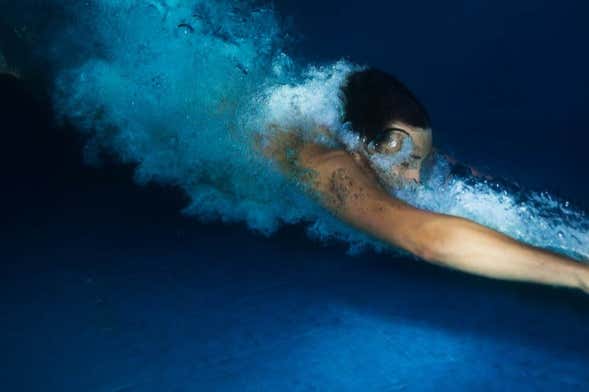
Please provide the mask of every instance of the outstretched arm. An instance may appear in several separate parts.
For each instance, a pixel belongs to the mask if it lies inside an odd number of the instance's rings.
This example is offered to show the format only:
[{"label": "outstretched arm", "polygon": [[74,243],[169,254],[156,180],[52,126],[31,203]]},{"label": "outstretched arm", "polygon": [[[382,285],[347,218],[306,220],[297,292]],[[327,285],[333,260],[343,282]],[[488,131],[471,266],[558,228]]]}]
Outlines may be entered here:
[{"label": "outstretched arm", "polygon": [[390,244],[404,249],[429,262],[471,273],[492,278],[532,282],[582,289],[589,293],[589,266],[548,251],[524,244],[498,232],[463,218],[420,210],[391,196],[380,186],[373,173],[347,152],[340,150],[330,150],[317,145],[300,143],[295,137],[290,140],[289,159],[283,152],[284,142],[265,151],[281,164],[281,168],[288,173],[300,173],[300,171],[289,171],[295,156],[296,164],[314,174],[306,175],[301,179],[307,183],[323,205],[344,221]]},{"label": "outstretched arm", "polygon": [[526,281],[582,289],[589,293],[589,266],[580,263],[555,253],[519,242],[505,235],[468,220],[456,217],[446,217],[440,227],[432,229],[439,233],[439,238],[432,253],[431,261],[467,272],[498,279]]}]

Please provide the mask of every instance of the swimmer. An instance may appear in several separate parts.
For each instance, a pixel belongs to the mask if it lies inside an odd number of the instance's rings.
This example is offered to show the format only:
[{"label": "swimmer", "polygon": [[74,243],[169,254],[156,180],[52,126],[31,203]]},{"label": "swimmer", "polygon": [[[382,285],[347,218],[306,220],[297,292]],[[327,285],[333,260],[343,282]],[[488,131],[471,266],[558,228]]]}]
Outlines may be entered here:
[{"label": "swimmer", "polygon": [[[309,141],[298,132],[291,130],[274,133],[271,140],[262,148],[264,155],[276,162],[283,173],[300,181],[320,203],[337,217],[358,229],[395,247],[401,248],[428,262],[489,278],[528,282],[579,289],[589,294],[589,266],[553,252],[525,244],[496,231],[464,218],[418,209],[389,194],[385,187],[411,183],[419,187],[424,169],[434,153],[429,117],[424,107],[404,85],[391,75],[373,68],[368,68],[349,74],[341,89],[344,106],[343,120],[350,123],[353,130],[361,139],[360,145],[352,150],[343,144],[331,148]],[[378,157],[392,157],[376,164]],[[328,130],[318,127],[317,132],[325,134]]]}]

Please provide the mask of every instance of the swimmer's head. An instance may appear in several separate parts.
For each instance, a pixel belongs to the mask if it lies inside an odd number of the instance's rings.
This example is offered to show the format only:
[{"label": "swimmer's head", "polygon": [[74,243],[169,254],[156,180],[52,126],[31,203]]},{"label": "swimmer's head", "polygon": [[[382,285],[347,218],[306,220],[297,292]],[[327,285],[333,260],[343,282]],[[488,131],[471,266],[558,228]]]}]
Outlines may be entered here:
[{"label": "swimmer's head", "polygon": [[420,181],[420,171],[425,160],[430,157],[432,149],[432,135],[429,117],[424,107],[410,91],[407,87],[391,75],[373,68],[369,68],[350,74],[342,87],[344,106],[344,119],[358,135],[362,141],[361,151],[379,170],[392,176],[416,181]]}]

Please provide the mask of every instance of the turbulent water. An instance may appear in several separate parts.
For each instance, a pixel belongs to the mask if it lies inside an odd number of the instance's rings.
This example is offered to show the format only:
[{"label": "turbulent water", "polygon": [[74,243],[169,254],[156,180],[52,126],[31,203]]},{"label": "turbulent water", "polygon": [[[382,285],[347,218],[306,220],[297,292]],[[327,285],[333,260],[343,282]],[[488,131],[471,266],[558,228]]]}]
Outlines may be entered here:
[{"label": "turbulent water", "polygon": [[[274,124],[284,128],[296,127],[308,132],[320,125],[330,129],[333,136],[316,139],[328,144],[338,140],[351,148],[357,143],[347,124],[341,123],[342,105],[339,89],[346,75],[362,66],[341,60],[328,64],[304,64],[288,55],[287,32],[272,7],[252,1],[168,0],[96,0],[87,2],[52,1],[63,10],[61,27],[53,33],[46,52],[57,73],[54,93],[56,110],[59,116],[72,122],[89,137],[85,155],[90,162],[100,159],[101,151],[113,153],[123,161],[137,164],[136,178],[139,183],[155,182],[179,186],[190,196],[191,202],[183,211],[198,218],[245,222],[253,229],[269,235],[283,224],[306,222],[312,236],[322,239],[334,238],[348,242],[353,253],[367,246],[382,249],[380,244],[340,223],[304,194],[297,185],[288,181],[256,150],[255,135],[275,132]],[[466,217],[534,245],[545,247],[582,259],[589,259],[589,222],[586,213],[549,194],[514,190],[490,182],[455,179],[445,181],[449,164],[439,159],[424,187],[390,190],[397,196],[421,208]]]}]

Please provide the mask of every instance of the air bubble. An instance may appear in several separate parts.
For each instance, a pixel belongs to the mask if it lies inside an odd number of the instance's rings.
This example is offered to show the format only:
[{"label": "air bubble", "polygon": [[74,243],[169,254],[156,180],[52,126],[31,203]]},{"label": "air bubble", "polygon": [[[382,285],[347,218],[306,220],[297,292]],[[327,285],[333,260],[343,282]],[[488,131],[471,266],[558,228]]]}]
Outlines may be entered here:
[{"label": "air bubble", "polygon": [[[255,7],[250,1],[236,9],[233,1],[127,0],[97,0],[79,6],[76,17],[53,44],[54,68],[61,69],[56,81],[55,106],[60,115],[67,117],[91,139],[84,154],[91,159],[98,159],[101,148],[117,154],[122,162],[137,164],[137,181],[170,184],[181,187],[192,200],[183,212],[204,220],[216,219],[225,222],[244,222],[261,233],[270,234],[283,224],[308,223],[313,237],[325,240],[335,238],[348,242],[356,250],[367,246],[382,250],[382,245],[338,221],[280,173],[276,166],[256,150],[255,136],[272,136],[272,123],[282,130],[297,129],[306,139],[334,147],[342,144],[350,151],[356,151],[363,143],[348,123],[342,123],[343,106],[340,97],[340,88],[347,75],[365,67],[342,60],[320,66],[298,63],[284,51],[284,30],[272,8]],[[438,158],[424,186],[390,188],[390,193],[420,208],[467,218],[534,245],[555,248],[589,258],[589,225],[586,213],[545,192],[509,191],[492,181],[470,182],[447,178],[449,164]],[[375,168],[384,170],[403,161],[411,152],[411,143],[406,143],[396,155],[374,155],[372,161]],[[329,130],[328,135],[315,132],[319,126]],[[87,46],[73,54],[71,47]],[[62,64],[77,64],[72,69]]]}]

